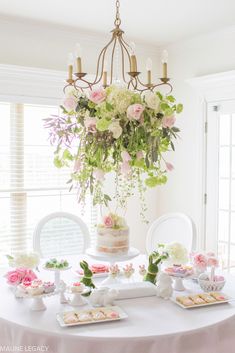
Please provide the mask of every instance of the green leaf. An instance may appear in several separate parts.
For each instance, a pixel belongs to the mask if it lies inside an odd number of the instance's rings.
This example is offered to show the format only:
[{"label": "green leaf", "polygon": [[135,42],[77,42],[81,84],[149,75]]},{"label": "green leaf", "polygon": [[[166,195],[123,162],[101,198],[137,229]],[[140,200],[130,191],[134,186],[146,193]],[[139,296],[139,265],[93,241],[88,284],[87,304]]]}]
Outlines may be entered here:
[{"label": "green leaf", "polygon": [[111,104],[107,102],[106,103],[106,110],[110,112],[111,110],[112,112],[113,108],[112,104]]},{"label": "green leaf", "polygon": [[14,258],[14,257],[10,255],[6,255],[7,259],[9,260],[13,260]]},{"label": "green leaf", "polygon": [[107,118],[103,118],[99,120],[98,121],[96,125],[97,129],[98,130],[102,132],[108,130],[108,128],[111,123],[111,121],[106,119]]},{"label": "green leaf", "polygon": [[109,195],[105,194],[104,195],[104,199],[108,201],[112,201],[112,200]]},{"label": "green leaf", "polygon": [[174,126],[174,127],[171,128],[171,130],[177,133],[178,132],[180,132],[180,129]]},{"label": "green leaf", "polygon": [[149,187],[152,188],[158,185],[159,184],[159,180],[158,177],[154,176],[152,177],[150,177],[145,180],[145,184]]},{"label": "green leaf", "polygon": [[62,168],[64,164],[63,163],[61,160],[58,155],[56,157],[55,155],[54,161],[54,165],[58,168]]},{"label": "green leaf", "polygon": [[157,95],[160,99],[161,101],[163,99],[163,95],[159,92],[156,92]]},{"label": "green leaf", "polygon": [[72,155],[68,149],[65,149],[63,153],[63,159],[66,159],[72,161],[73,160],[73,156]]},{"label": "green leaf", "polygon": [[170,108],[169,108],[165,110],[165,115],[167,116],[171,116],[173,114],[173,110]]},{"label": "green leaf", "polygon": [[164,102],[160,104],[160,106],[161,110],[166,111],[166,110],[171,108],[170,107],[166,102],[165,104]]},{"label": "green leaf", "polygon": [[146,153],[145,162],[146,166],[148,169],[150,165],[149,161],[148,156]]},{"label": "green leaf", "polygon": [[166,97],[169,102],[174,103],[176,99],[171,95],[170,95]]},{"label": "green leaf", "polygon": [[176,113],[178,114],[182,112],[183,110],[183,103],[182,105],[181,103],[177,105],[176,108]]},{"label": "green leaf", "polygon": [[171,140],[171,147],[174,152],[175,150],[175,148],[173,142]]}]

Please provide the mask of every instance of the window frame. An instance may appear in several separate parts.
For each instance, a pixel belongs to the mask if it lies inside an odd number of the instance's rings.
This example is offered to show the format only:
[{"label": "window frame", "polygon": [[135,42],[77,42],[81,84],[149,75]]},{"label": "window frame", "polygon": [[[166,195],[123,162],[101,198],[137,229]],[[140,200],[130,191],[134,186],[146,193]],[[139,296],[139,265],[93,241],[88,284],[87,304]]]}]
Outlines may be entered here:
[{"label": "window frame", "polygon": [[186,80],[186,83],[190,85],[193,88],[197,102],[198,121],[200,133],[199,148],[199,157],[200,161],[198,190],[200,195],[198,206],[201,211],[199,216],[197,240],[197,248],[203,250],[208,250],[209,242],[208,244],[207,229],[207,207],[208,203],[207,196],[207,152],[208,144],[207,137],[207,132],[210,127],[208,125],[208,114],[209,108],[213,105],[219,104],[220,101],[235,100],[235,70],[215,74],[197,77]]}]

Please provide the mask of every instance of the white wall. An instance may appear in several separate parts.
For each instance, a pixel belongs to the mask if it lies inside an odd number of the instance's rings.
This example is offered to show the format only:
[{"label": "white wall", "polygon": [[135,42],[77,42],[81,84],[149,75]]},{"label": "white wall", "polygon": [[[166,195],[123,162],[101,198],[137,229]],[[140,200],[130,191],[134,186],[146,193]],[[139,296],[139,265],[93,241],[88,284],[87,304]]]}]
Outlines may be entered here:
[{"label": "white wall", "polygon": [[181,138],[176,145],[176,153],[171,153],[167,158],[174,163],[175,169],[169,177],[169,182],[158,190],[157,201],[157,211],[158,215],[168,212],[175,211],[181,211],[191,216],[195,223],[198,231],[200,230],[200,221],[203,195],[201,193],[202,163],[201,157],[202,125],[202,112],[198,97],[195,91],[185,80],[198,76],[206,75],[221,72],[229,71],[235,68],[235,27],[225,30],[172,45],[168,46],[169,56],[169,66],[170,74],[173,78],[174,89],[173,93],[177,99],[184,104],[184,112],[179,116],[177,124],[181,129]]},{"label": "white wall", "polygon": [[[10,65],[6,67],[0,65],[0,95],[3,100],[5,95],[8,96],[13,92],[17,100],[22,100],[25,96],[32,95],[32,99],[26,99],[32,103],[37,95],[49,97],[49,100],[42,99],[42,102],[49,102],[50,98],[54,102],[61,97],[63,84],[61,75],[65,76],[64,72],[57,72],[66,70],[67,62],[67,53],[73,50],[76,42],[80,42],[83,48],[83,53],[84,61],[83,66],[86,72],[93,74],[97,56],[102,47],[106,44],[110,36],[109,30],[113,27],[107,29],[107,34],[104,36],[99,36],[93,33],[87,33],[70,28],[65,28],[57,26],[27,21],[27,22],[18,19],[0,18],[0,64],[5,64]],[[145,245],[145,239],[148,226],[140,221],[138,200],[135,196],[130,202],[128,214],[127,215],[128,223],[131,230],[131,244],[144,251]],[[153,73],[158,68],[159,56],[159,52],[156,47],[143,44],[138,41],[138,39],[134,39],[136,45],[136,50],[139,60],[139,69],[145,73],[145,62],[148,57],[151,57],[153,61]],[[157,211],[156,210],[156,190],[147,193],[148,212],[147,217],[150,221],[156,218]],[[26,67],[56,70],[51,73],[45,70],[40,71],[32,69],[21,70],[18,74],[18,68],[11,65],[17,65]],[[58,89],[61,81],[61,91]],[[130,41],[134,38],[126,38]]]}]

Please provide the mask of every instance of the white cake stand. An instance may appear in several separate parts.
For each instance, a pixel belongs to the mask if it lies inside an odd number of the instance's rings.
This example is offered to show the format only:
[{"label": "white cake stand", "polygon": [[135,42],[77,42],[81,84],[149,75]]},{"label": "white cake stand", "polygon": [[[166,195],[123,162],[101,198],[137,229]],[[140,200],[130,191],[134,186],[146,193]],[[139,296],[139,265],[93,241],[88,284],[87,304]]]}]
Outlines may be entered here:
[{"label": "white cake stand", "polygon": [[47,271],[54,272],[54,280],[57,291],[58,289],[59,291],[60,285],[61,275],[60,277],[61,272],[63,272],[71,269],[72,267],[73,266],[69,266],[65,268],[60,269],[54,268],[49,268],[45,267],[45,266],[44,264],[43,269]]},{"label": "white cake stand", "polygon": [[[110,254],[100,253],[93,248],[88,248],[86,252],[87,255],[96,260],[107,262],[109,262],[109,266],[113,266],[116,263],[130,260],[134,258],[140,254],[139,250],[133,247],[130,247],[129,251],[125,254],[109,255]],[[106,285],[111,284],[118,283],[118,279],[115,277],[110,276],[100,283],[102,284],[100,285]]]}]

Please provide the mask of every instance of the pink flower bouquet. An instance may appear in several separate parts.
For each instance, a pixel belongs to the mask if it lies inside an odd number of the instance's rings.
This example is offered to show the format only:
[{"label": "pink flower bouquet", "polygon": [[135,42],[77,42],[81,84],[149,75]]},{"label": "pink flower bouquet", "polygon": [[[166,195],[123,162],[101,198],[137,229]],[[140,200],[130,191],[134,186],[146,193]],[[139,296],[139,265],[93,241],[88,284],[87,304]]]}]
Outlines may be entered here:
[{"label": "pink flower bouquet", "polygon": [[17,286],[18,284],[25,283],[30,283],[35,279],[37,278],[36,274],[31,270],[30,269],[18,268],[17,269],[10,271],[5,274],[5,276],[7,279],[7,283],[13,286]]}]

